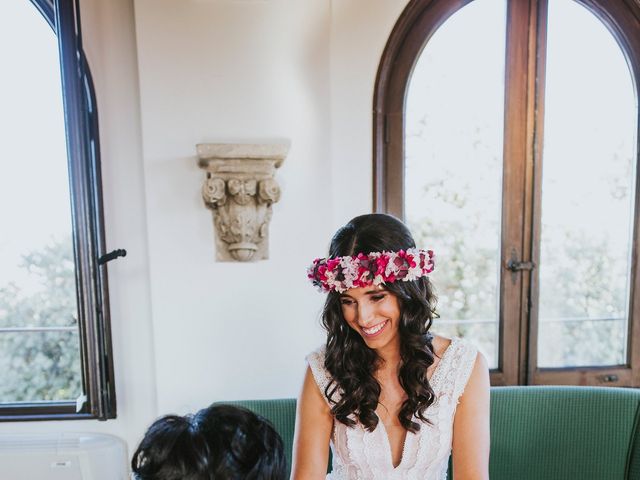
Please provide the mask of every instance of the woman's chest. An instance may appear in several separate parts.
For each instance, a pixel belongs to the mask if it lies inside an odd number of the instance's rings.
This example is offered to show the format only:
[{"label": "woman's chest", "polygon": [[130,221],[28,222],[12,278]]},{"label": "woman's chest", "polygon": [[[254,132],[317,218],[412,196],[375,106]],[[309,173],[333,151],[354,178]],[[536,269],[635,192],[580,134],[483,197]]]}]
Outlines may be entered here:
[{"label": "woman's chest", "polygon": [[[411,472],[418,475],[416,478],[424,478],[423,473],[435,468],[438,472],[446,462],[451,450],[453,417],[455,409],[446,397],[427,409],[428,423],[413,416],[412,421],[420,425],[420,429],[414,433],[408,432],[401,426],[385,426],[381,419],[372,432],[359,423],[351,427],[338,422],[334,424],[334,434],[332,438],[332,448],[334,455],[334,465],[343,471],[350,472],[345,478],[360,478],[386,480],[403,478]],[[427,478],[440,478],[436,476]]]},{"label": "woman's chest", "polygon": [[386,438],[382,438],[383,444],[386,439],[391,456],[392,465],[396,467],[401,463],[405,443],[408,431],[401,423],[400,418],[402,407],[407,398],[407,395],[398,382],[390,382],[382,388],[376,413],[381,424],[377,427],[380,431],[381,436]]}]

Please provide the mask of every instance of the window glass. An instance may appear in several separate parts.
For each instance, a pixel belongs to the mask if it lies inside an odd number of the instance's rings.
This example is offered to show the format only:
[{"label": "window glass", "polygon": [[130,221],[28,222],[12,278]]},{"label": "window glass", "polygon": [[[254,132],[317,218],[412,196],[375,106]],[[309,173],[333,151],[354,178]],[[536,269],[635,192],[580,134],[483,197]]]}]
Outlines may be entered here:
[{"label": "window glass", "polygon": [[[553,367],[614,365],[626,363],[631,252],[634,212],[637,107],[631,75],[620,47],[601,21],[585,8],[571,0],[555,0],[549,3],[542,182],[538,361],[539,367]],[[571,25],[571,35],[566,34],[566,25]]]},{"label": "window glass", "polygon": [[470,337],[485,354],[492,369],[498,366],[498,325],[501,207],[506,16],[506,2],[493,0],[477,0],[459,10],[441,26],[429,40],[417,61],[409,83],[405,111],[405,141],[404,201],[406,218],[419,246],[433,248],[436,255],[436,268],[432,278],[437,291],[439,318],[434,321],[433,331],[442,335]]},{"label": "window glass", "polygon": [[0,3],[0,56],[4,72],[0,79],[0,130],[2,136],[0,162],[0,219],[2,226],[0,237],[0,403],[75,400],[82,392],[70,200],[57,38],[45,19],[28,0],[5,0]]}]

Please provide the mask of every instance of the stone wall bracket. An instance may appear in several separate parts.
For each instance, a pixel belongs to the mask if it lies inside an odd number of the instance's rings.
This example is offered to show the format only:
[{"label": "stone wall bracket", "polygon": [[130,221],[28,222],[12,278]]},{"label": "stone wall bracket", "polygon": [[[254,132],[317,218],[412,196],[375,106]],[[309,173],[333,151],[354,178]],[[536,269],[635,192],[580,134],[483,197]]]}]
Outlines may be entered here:
[{"label": "stone wall bracket", "polygon": [[198,165],[207,172],[202,191],[203,199],[206,207],[212,210],[216,241],[216,260],[224,262],[246,262],[268,259],[268,236],[273,204],[279,201],[281,193],[280,188],[274,177],[276,171],[282,164],[289,150],[289,144],[197,144]]}]

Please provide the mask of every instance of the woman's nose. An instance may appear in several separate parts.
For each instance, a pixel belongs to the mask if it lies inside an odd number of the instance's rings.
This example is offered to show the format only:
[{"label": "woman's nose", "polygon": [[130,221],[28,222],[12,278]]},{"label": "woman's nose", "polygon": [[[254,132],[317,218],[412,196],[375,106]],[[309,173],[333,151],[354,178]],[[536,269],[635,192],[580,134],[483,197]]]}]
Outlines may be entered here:
[{"label": "woman's nose", "polygon": [[358,306],[358,323],[362,326],[367,327],[373,322],[375,318],[374,314],[374,310],[371,305],[367,305],[362,301]]}]

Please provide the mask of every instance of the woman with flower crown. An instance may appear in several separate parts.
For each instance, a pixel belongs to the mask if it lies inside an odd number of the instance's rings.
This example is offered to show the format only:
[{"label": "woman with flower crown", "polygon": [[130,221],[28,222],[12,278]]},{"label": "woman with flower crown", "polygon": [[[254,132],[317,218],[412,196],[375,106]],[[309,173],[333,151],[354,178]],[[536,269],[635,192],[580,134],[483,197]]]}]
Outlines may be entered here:
[{"label": "woman with flower crown", "polygon": [[[454,480],[488,479],[489,441],[489,375],[485,358],[466,340],[432,335],[430,329],[435,313],[435,298],[427,275],[434,269],[434,256],[431,250],[418,250],[406,226],[394,217],[382,214],[357,216],[338,231],[332,239],[328,258],[315,260],[309,270],[309,278],[327,294],[321,321],[327,332],[327,343],[307,357],[308,366],[297,409],[292,476],[293,480],[396,479],[446,480],[449,458],[452,454]],[[330,447],[332,451],[332,473],[326,474]]]}]

